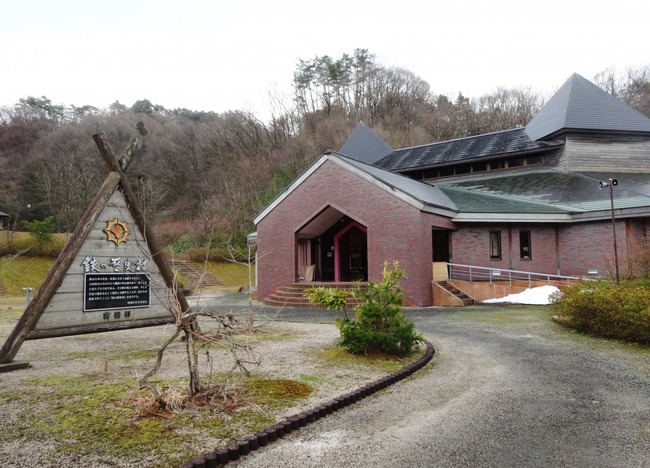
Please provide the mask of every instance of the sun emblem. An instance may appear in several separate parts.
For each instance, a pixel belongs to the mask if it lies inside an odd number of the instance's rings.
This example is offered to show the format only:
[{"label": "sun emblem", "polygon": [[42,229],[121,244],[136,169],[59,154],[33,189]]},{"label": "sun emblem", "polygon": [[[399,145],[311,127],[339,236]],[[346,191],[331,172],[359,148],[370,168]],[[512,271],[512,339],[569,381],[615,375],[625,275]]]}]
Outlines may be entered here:
[{"label": "sun emblem", "polygon": [[126,242],[129,231],[125,222],[121,221],[116,218],[112,221],[107,221],[107,228],[103,230],[107,236],[107,241],[114,242],[116,245],[122,242]]}]

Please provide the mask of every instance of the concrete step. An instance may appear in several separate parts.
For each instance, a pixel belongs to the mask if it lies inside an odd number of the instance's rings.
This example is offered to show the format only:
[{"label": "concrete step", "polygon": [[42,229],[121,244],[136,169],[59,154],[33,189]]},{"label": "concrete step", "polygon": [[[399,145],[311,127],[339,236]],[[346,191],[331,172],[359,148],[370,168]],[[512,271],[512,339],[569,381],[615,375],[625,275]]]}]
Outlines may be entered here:
[{"label": "concrete step", "polygon": [[185,288],[191,291],[199,291],[222,286],[224,285],[208,272],[190,261],[176,260],[172,264],[172,268],[181,275],[186,281]]},{"label": "concrete step", "polygon": [[[264,303],[271,306],[280,307],[307,308],[322,308],[322,306],[311,304],[305,296],[305,289],[322,287],[327,288],[335,287],[337,289],[352,291],[357,289],[356,283],[348,282],[344,283],[318,282],[310,282],[308,283],[292,283],[278,288],[271,294],[267,297],[263,299]],[[361,301],[350,297],[347,302],[347,307],[352,308]]]}]

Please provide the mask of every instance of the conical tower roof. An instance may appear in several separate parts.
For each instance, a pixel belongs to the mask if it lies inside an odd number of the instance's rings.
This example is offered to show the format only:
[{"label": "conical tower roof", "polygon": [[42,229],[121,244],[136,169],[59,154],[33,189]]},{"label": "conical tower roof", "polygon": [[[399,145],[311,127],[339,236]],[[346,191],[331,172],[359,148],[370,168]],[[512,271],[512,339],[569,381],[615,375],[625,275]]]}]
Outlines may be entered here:
[{"label": "conical tower roof", "polygon": [[634,109],[603,90],[578,74],[574,73],[527,125],[525,129],[532,140],[540,140],[567,131],[603,131],[626,132],[650,132],[650,119]]},{"label": "conical tower roof", "polygon": [[380,159],[393,152],[392,148],[372,130],[360,121],[339,151],[339,153],[355,160],[368,164],[373,164]]}]

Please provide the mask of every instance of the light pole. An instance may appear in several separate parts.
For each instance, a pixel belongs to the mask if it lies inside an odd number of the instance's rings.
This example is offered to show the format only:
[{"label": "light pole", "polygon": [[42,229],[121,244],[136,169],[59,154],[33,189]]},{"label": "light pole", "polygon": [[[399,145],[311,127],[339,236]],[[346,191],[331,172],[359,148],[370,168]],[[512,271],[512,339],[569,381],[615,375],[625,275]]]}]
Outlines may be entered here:
[{"label": "light pole", "polygon": [[617,285],[620,280],[619,271],[619,267],[617,251],[616,228],[614,208],[613,187],[618,185],[618,180],[615,178],[609,178],[608,182],[600,181],[599,185],[601,189],[609,186],[610,194],[611,218],[612,222],[613,238],[614,251],[615,263],[616,279]]}]

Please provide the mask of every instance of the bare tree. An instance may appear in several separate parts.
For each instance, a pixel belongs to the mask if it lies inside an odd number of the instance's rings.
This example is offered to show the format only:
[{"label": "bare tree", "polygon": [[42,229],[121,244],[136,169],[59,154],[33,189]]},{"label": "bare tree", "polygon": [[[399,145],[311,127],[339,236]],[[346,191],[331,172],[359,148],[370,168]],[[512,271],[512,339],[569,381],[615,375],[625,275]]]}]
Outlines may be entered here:
[{"label": "bare tree", "polygon": [[650,117],[650,65],[644,67],[627,69],[624,87],[620,97],[627,103],[638,110],[645,115]]},{"label": "bare tree", "polygon": [[594,77],[594,83],[612,95],[620,99],[646,115],[650,117],[650,66],[644,66],[640,67],[629,67],[622,73],[618,73],[614,67],[607,68],[597,73]]},{"label": "bare tree", "polygon": [[620,79],[617,75],[616,71],[614,67],[610,67],[597,73],[593,78],[595,84],[610,94],[615,97],[619,97],[622,89],[623,85]]},{"label": "bare tree", "polygon": [[[156,404],[162,409],[168,408],[173,409],[178,396],[168,389],[162,389],[151,380],[160,369],[166,349],[182,335],[184,339],[187,359],[190,376],[189,395],[190,399],[199,394],[213,394],[219,391],[218,387],[213,386],[211,381],[212,377],[211,372],[208,377],[208,382],[204,384],[199,375],[199,354],[203,354],[209,366],[212,359],[211,349],[217,348],[230,354],[232,362],[231,371],[241,371],[246,375],[250,375],[249,367],[260,365],[261,357],[256,355],[252,346],[242,343],[236,339],[240,334],[253,332],[255,325],[255,318],[251,305],[243,311],[232,311],[225,313],[217,313],[205,308],[193,310],[183,310],[179,302],[172,302],[170,311],[175,319],[175,330],[157,351],[156,358],[153,366],[144,376],[139,379],[139,388],[150,390]],[[199,317],[203,321],[202,326],[198,325]]]},{"label": "bare tree", "polygon": [[478,99],[477,110],[479,118],[481,133],[491,132],[510,129],[525,126],[532,118],[539,109],[541,105],[541,97],[529,88],[516,88],[512,89],[498,88],[494,93],[485,95]]}]

